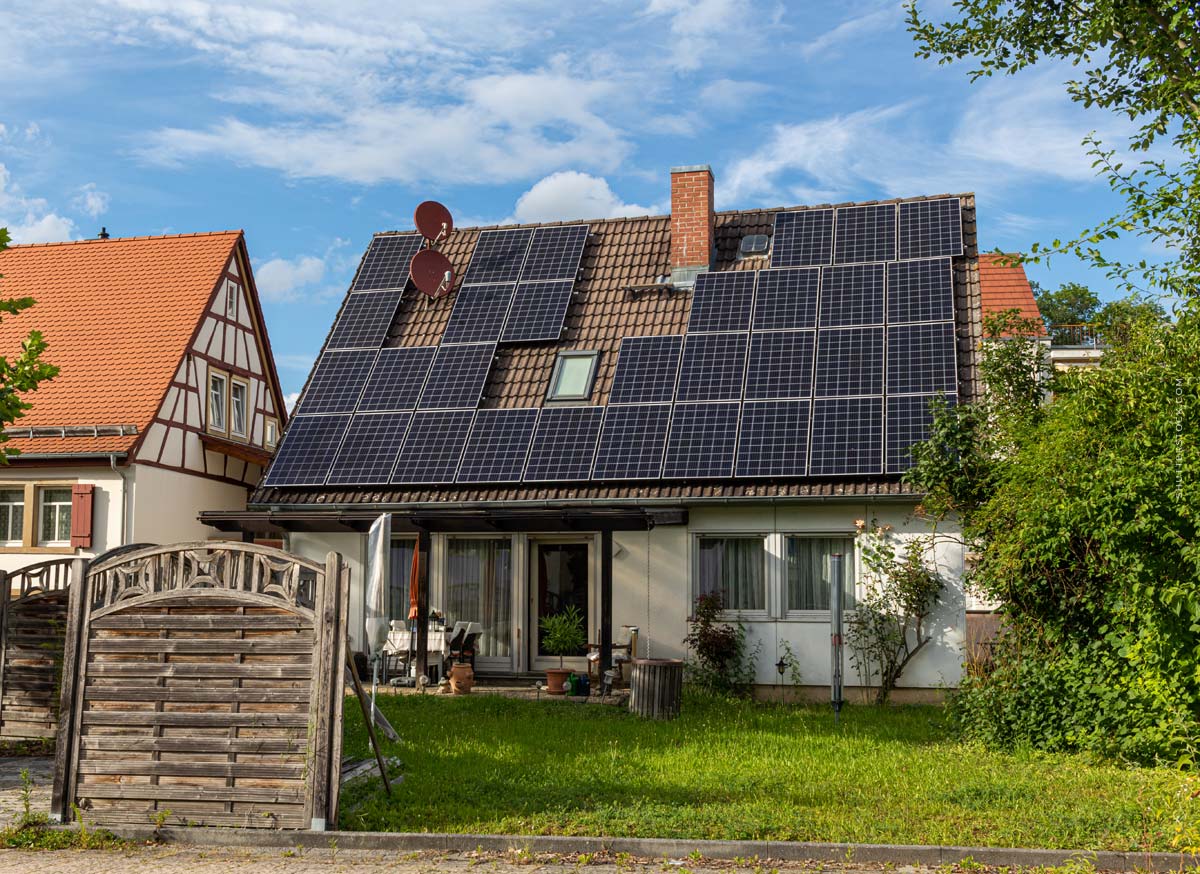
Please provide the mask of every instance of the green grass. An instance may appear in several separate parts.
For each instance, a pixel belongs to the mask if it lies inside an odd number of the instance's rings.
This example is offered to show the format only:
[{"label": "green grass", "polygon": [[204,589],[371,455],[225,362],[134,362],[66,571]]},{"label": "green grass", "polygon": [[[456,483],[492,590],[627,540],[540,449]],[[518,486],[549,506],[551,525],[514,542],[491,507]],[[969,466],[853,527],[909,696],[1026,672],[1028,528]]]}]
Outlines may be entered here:
[{"label": "green grass", "polygon": [[[381,707],[401,736],[400,743],[384,743],[384,754],[404,760],[404,779],[387,798],[376,775],[355,780],[342,794],[341,828],[366,830],[593,835],[731,839],[760,839],[1132,850],[1168,849],[1175,825],[1174,801],[1183,777],[1169,770],[1127,768],[1071,756],[998,753],[960,742],[948,731],[939,707],[847,708],[835,728],[829,707],[793,707],[687,700],[682,718],[666,724],[642,721],[614,707],[555,701],[533,702],[481,695],[451,698],[429,695],[379,698]],[[358,706],[347,699],[346,754],[361,757],[370,755]]]}]

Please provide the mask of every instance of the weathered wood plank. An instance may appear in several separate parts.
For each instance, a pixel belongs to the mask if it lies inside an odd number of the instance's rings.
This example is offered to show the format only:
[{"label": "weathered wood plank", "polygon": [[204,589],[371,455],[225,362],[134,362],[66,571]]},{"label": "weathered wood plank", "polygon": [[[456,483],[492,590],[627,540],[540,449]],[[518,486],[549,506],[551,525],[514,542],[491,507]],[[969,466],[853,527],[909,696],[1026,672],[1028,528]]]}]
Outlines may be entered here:
[{"label": "weathered wood plank", "polygon": [[97,677],[119,677],[138,676],[150,678],[163,677],[198,678],[204,677],[230,678],[309,679],[312,671],[311,663],[265,663],[241,664],[210,662],[158,664],[151,662],[96,662],[88,666],[89,675]]},{"label": "weathered wood plank", "polygon": [[85,758],[78,764],[78,774],[83,775],[153,776],[181,776],[249,778],[264,779],[300,779],[304,774],[304,764],[274,764],[211,762],[202,763],[170,761],[94,760]]},{"label": "weathered wood plank", "polygon": [[[165,825],[195,826],[199,827],[216,826],[240,827],[245,828],[297,829],[308,828],[304,816],[287,813],[264,816],[263,813],[250,812],[237,814],[215,813],[198,813],[174,814],[166,819]],[[153,806],[153,802],[149,802],[143,812],[93,809],[85,811],[88,823],[101,826],[130,824],[145,825],[155,822],[157,813]]]},{"label": "weathered wood plank", "polygon": [[209,800],[223,802],[253,802],[284,805],[297,805],[297,813],[303,800],[303,788],[288,789],[284,788],[236,787],[231,789],[223,787],[172,787],[147,783],[103,784],[91,783],[80,785],[80,795],[84,798],[126,800],[183,801]]},{"label": "weathered wood plank", "polygon": [[285,637],[234,639],[93,638],[90,643],[91,651],[97,653],[114,653],[147,654],[168,653],[209,655],[214,654],[226,655],[242,653],[253,654],[310,654],[314,646],[311,636],[298,634]]},{"label": "weathered wood plank", "polygon": [[210,711],[200,713],[148,711],[109,711],[87,710],[82,713],[81,725],[85,726],[102,725],[143,726],[226,727],[233,725],[251,727],[305,727],[308,723],[308,716],[304,713],[242,713],[232,714],[228,712]]},{"label": "weathered wood plank", "polygon": [[303,630],[311,628],[311,623],[294,614],[268,615],[253,616],[248,622],[244,616],[233,614],[113,614],[97,618],[90,627],[95,630],[158,630],[162,629],[194,631],[215,630],[236,630],[246,627],[255,630]]},{"label": "weathered wood plank", "polygon": [[138,752],[170,752],[204,754],[281,754],[296,755],[304,753],[304,738],[298,734],[295,739],[263,738],[207,738],[191,736],[187,737],[140,737],[87,735],[81,739],[81,748],[86,751]]},{"label": "weathered wood plank", "polygon": [[237,704],[271,704],[308,703],[310,694],[306,688],[277,690],[253,688],[227,689],[193,689],[169,686],[163,687],[89,686],[85,691],[86,701],[141,702],[206,703]]}]

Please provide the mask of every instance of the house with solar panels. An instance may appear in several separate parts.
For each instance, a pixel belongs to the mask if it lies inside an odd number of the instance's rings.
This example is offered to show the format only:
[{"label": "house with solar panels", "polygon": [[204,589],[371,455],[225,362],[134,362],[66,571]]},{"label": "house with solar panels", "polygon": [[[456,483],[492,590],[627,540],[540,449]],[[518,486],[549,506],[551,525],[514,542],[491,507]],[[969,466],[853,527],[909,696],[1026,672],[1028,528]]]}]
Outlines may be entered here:
[{"label": "house with solar panels", "polygon": [[[286,538],[289,549],[316,557],[338,549],[353,565],[351,628],[360,651],[368,528],[384,513],[391,517],[390,609],[402,627],[415,601],[419,615],[481,624],[476,674],[514,677],[557,665],[540,644],[539,620],[574,605],[584,617],[590,648],[604,668],[635,632],[639,657],[684,657],[688,618],[698,595],[715,592],[747,629],[760,685],[778,683],[777,660],[790,649],[808,686],[830,684],[832,555],[846,555],[845,602],[850,610],[864,583],[856,524],[891,525],[900,538],[929,532],[914,511],[922,497],[902,482],[911,444],[927,434],[930,399],[969,400],[975,393],[982,328],[974,196],[967,195],[716,213],[711,170],[704,166],[673,170],[671,215],[455,230],[437,244],[457,274],[448,295],[431,298],[413,287],[408,263],[424,242],[416,233],[380,233],[371,241],[263,483],[242,512],[205,512],[204,521],[228,532]],[[920,697],[959,682],[965,621],[961,545],[941,537],[933,557],[950,584],[934,616],[934,638],[904,673],[901,696]]]}]

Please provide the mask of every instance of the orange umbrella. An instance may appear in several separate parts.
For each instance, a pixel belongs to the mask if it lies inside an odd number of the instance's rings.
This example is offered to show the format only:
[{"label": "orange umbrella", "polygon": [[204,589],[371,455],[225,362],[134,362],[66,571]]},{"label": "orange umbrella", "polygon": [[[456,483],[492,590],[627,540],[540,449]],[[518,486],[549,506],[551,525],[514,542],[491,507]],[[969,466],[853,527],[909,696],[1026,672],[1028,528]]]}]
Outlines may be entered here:
[{"label": "orange umbrella", "polygon": [[420,580],[419,571],[420,551],[418,546],[414,545],[412,563],[410,572],[409,587],[409,592],[410,608],[408,618],[410,621],[416,619],[418,615],[418,597]]}]

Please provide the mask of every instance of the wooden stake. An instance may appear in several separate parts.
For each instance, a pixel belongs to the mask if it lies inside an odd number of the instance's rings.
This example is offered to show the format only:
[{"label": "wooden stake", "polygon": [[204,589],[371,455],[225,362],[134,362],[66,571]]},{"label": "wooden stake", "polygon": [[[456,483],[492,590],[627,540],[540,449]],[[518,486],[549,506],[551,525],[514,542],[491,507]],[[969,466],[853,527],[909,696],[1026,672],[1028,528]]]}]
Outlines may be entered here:
[{"label": "wooden stake", "polygon": [[390,787],[384,763],[376,736],[370,710],[354,661],[348,651],[346,663],[349,668],[356,695],[360,704],[372,747],[386,792],[390,796]]}]

